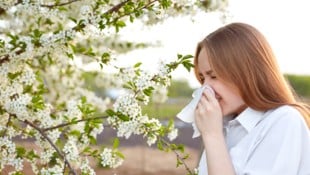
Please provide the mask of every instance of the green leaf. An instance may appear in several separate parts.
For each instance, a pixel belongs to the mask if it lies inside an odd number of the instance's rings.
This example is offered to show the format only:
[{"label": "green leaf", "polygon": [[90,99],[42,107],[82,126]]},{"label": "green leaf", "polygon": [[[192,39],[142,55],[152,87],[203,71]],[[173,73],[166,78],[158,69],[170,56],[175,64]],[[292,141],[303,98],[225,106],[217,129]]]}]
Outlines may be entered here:
[{"label": "green leaf", "polygon": [[69,132],[69,134],[75,136],[79,137],[81,134],[81,132],[77,130],[73,130]]},{"label": "green leaf", "polygon": [[184,149],[185,151],[184,145],[180,144],[178,144],[176,149],[183,153],[184,153]]},{"label": "green leaf", "polygon": [[162,151],[165,150],[163,148],[163,144],[161,140],[158,140],[157,144],[157,148]]},{"label": "green leaf", "polygon": [[177,58],[180,59],[183,57],[181,54],[177,54]]},{"label": "green leaf", "polygon": [[180,159],[177,159],[177,162],[176,167],[179,167],[180,165],[184,165],[183,164]]},{"label": "green leaf", "polygon": [[185,55],[184,57],[183,55],[183,60],[187,60],[188,59],[193,58],[193,55]]},{"label": "green leaf", "polygon": [[186,68],[189,73],[191,71],[189,70],[195,66],[191,63],[186,61],[187,62],[184,62],[182,63],[185,68]]},{"label": "green leaf", "polygon": [[110,60],[111,59],[110,56],[111,58],[110,53],[106,52],[102,54],[101,58],[101,62],[105,64],[107,64]]},{"label": "green leaf", "polygon": [[[89,136],[90,143],[92,144],[96,144],[97,143],[97,139],[91,136]],[[97,151],[97,150],[96,149],[96,151]]]},{"label": "green leaf", "polygon": [[115,138],[113,142],[113,147],[114,149],[118,148],[118,147],[120,143],[119,139],[117,138]]},{"label": "green leaf", "polygon": [[85,153],[90,153],[91,152],[91,148],[88,146],[85,148],[84,148],[82,152]]},{"label": "green leaf", "polygon": [[21,71],[14,73],[10,73],[9,71],[8,76],[10,79],[11,80],[13,80],[22,74],[22,72]]},{"label": "green leaf", "polygon": [[114,153],[119,157],[123,159],[125,159],[125,157],[121,152],[118,151]]},{"label": "green leaf", "polygon": [[81,99],[82,104],[85,104],[87,101],[87,97],[86,96],[82,96]]},{"label": "green leaf", "polygon": [[118,112],[117,117],[124,121],[129,121],[130,120],[129,116],[127,116],[121,113],[119,113]]},{"label": "green leaf", "polygon": [[73,53],[66,52],[66,54],[68,57],[69,58],[73,60],[74,58],[74,57]]},{"label": "green leaf", "polygon": [[143,63],[139,62],[135,64],[134,67],[135,68],[141,67],[139,66]]},{"label": "green leaf", "polygon": [[116,23],[117,26],[120,27],[125,27],[126,25],[124,21],[118,20]]},{"label": "green leaf", "polygon": [[16,147],[16,151],[17,155],[16,157],[21,158],[23,158],[26,153],[26,149],[22,147]]},{"label": "green leaf", "polygon": [[35,150],[32,150],[28,152],[26,157],[30,160],[33,160],[39,158],[39,156],[33,151]]},{"label": "green leaf", "polygon": [[16,171],[18,172],[14,172],[13,174],[10,175],[25,175],[20,171]]},{"label": "green leaf", "polygon": [[151,95],[154,89],[153,87],[149,87],[149,88],[143,90],[143,93],[148,96],[152,96]]},{"label": "green leaf", "polygon": [[115,113],[112,109],[108,109],[105,111],[109,116],[113,116],[116,115],[116,111]]},{"label": "green leaf", "polygon": [[172,2],[171,0],[162,0],[160,1],[159,1],[163,9],[166,9],[171,6]]},{"label": "green leaf", "polygon": [[174,126],[174,120],[172,119],[170,119],[167,126],[168,129],[172,129]]},{"label": "green leaf", "polygon": [[75,23],[77,23],[77,20],[76,19],[72,17],[69,17],[67,18],[71,20]]}]

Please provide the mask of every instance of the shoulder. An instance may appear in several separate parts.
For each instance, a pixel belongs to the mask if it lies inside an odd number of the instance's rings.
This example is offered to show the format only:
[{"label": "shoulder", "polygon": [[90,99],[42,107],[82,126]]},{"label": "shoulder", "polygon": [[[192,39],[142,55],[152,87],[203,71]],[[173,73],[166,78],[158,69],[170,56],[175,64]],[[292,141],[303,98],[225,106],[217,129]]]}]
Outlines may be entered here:
[{"label": "shoulder", "polygon": [[267,112],[270,112],[270,115],[278,115],[293,116],[302,116],[301,114],[295,107],[287,105],[283,105],[281,106],[270,110]]},{"label": "shoulder", "polygon": [[307,128],[306,123],[302,115],[295,107],[289,105],[285,105],[269,110],[265,113],[266,115],[266,120],[271,122],[274,128],[276,126],[282,127],[286,127],[286,129],[292,128],[292,129],[297,127],[298,128]]}]

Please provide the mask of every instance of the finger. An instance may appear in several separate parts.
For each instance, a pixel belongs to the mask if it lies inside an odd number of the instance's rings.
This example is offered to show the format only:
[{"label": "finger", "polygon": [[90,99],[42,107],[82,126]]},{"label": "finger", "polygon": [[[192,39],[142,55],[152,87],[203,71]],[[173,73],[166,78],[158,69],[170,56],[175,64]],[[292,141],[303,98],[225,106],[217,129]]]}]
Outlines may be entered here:
[{"label": "finger", "polygon": [[203,111],[203,107],[201,103],[198,103],[198,104],[195,111],[196,115],[194,116],[198,116],[202,115]]},{"label": "finger", "polygon": [[203,95],[200,100],[199,103],[202,109],[203,108],[205,110],[207,110],[208,106],[210,106],[210,101],[208,101],[207,97],[204,95]]},{"label": "finger", "polygon": [[207,89],[205,90],[204,90],[203,94],[209,102],[213,102],[216,101],[215,95],[211,92],[209,92],[211,91]]},{"label": "finger", "polygon": [[198,106],[198,111],[199,109],[200,114],[204,114],[208,112],[209,110],[210,112],[210,107],[211,105],[209,101],[206,101],[208,100],[204,97],[202,97],[197,106]]}]

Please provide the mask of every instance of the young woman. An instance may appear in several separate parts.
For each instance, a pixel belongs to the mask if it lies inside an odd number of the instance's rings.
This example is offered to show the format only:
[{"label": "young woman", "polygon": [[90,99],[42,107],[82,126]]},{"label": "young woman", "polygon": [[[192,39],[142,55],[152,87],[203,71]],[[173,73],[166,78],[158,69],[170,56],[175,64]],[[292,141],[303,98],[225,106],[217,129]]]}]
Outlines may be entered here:
[{"label": "young woman", "polygon": [[296,100],[292,90],[279,70],[275,57],[270,46],[262,34],[252,26],[242,23],[232,23],[216,30],[198,44],[194,62],[196,76],[202,85],[207,84],[212,87],[215,92],[215,96],[206,89],[197,106],[195,113],[195,122],[201,134],[205,149],[201,157],[198,170],[200,175],[310,175],[310,157],[309,108]]}]

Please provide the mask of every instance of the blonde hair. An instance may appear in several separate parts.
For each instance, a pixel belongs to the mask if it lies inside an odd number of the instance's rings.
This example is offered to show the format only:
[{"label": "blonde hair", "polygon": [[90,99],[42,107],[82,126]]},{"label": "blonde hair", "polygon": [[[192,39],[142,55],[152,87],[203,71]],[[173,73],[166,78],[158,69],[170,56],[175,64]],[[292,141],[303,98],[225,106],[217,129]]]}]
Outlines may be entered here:
[{"label": "blonde hair", "polygon": [[198,44],[194,61],[196,78],[199,80],[198,63],[198,56],[202,48],[206,50],[207,54],[207,58],[210,64],[211,69],[215,72],[217,77],[227,82],[231,83],[237,87],[243,99],[248,106],[254,109],[263,111],[278,107],[282,105],[290,105],[296,107],[304,117],[309,127],[310,127],[310,122],[309,118],[310,114],[309,110],[309,106],[297,101],[294,91],[284,78],[280,71],[276,60],[272,50],[269,44],[263,35],[256,29],[248,24],[240,23],[232,23],[217,30],[210,34]]}]

